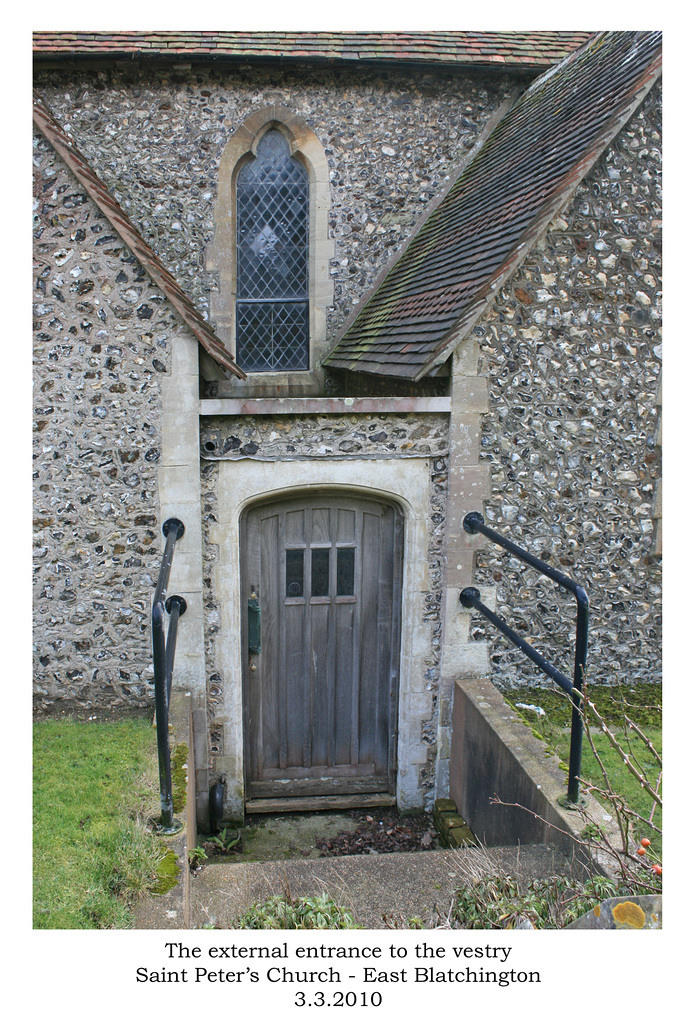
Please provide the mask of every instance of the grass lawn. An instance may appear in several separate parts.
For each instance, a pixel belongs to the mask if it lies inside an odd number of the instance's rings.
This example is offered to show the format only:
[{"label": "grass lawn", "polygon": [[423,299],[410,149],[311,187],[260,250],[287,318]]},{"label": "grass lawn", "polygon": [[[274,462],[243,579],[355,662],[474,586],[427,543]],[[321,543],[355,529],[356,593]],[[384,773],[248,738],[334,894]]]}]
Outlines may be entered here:
[{"label": "grass lawn", "polygon": [[156,869],[164,851],[161,844],[145,827],[146,818],[159,812],[155,738],[150,719],[132,718],[107,722],[89,722],[67,719],[38,721],[34,726],[33,764],[34,868],[34,928],[48,929],[127,928],[132,923],[129,902],[156,882]]},{"label": "grass lawn", "polygon": [[[590,687],[588,696],[607,723],[625,752],[637,760],[645,776],[655,789],[659,771],[655,757],[631,729],[627,734],[623,721],[624,713],[641,728],[661,757],[662,748],[661,689],[650,686],[636,686],[631,688]],[[504,696],[536,734],[540,736],[567,767],[570,743],[571,704],[567,695],[558,690],[524,688],[506,692]],[[591,729],[596,750],[606,769],[613,790],[624,798],[629,807],[648,821],[653,811],[653,801],[626,767],[621,758],[595,723]],[[584,736],[583,741],[582,776],[600,788],[604,787],[602,772],[588,741]],[[633,836],[650,838],[654,849],[661,855],[661,838],[644,824],[636,824]],[[657,807],[651,820],[661,830],[662,810]],[[545,711],[544,716],[517,704],[537,705]]]}]

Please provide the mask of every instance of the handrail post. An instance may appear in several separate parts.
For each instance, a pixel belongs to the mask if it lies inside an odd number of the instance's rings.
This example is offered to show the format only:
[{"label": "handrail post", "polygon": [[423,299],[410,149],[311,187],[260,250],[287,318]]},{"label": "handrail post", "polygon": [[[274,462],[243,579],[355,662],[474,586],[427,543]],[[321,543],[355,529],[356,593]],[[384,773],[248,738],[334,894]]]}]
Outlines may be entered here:
[{"label": "handrail post", "polygon": [[168,731],[168,707],[165,665],[164,604],[160,600],[153,606],[152,614],[155,703],[161,813],[161,830],[166,833],[174,829],[170,751]]},{"label": "handrail post", "polygon": [[574,674],[572,682],[480,601],[479,591],[469,586],[460,593],[460,600],[464,607],[477,609],[535,663],[546,674],[570,695],[572,703],[571,736],[567,796],[559,800],[564,806],[574,807],[582,802],[579,796],[579,779],[581,771],[583,724],[583,700],[587,654],[589,603],[585,589],[573,580],[487,526],[480,512],[470,512],[464,517],[463,524],[464,531],[470,534],[480,533],[562,587],[572,592],[576,598],[577,610]]},{"label": "handrail post", "polygon": [[574,677],[574,686],[571,698],[573,705],[571,725],[571,740],[569,762],[569,780],[567,798],[567,804],[577,804],[579,799],[579,778],[581,770],[583,727],[585,674],[587,650],[589,606],[587,594],[583,588],[578,586],[575,591],[577,610]]},{"label": "handrail post", "polygon": [[168,584],[176,541],[181,538],[185,531],[184,525],[179,519],[171,518],[163,523],[162,532],[166,538],[165,548],[162,558],[159,575],[153,601],[154,606],[159,600],[163,602]]},{"label": "handrail post", "polygon": [[177,637],[178,622],[180,617],[184,614],[188,605],[180,595],[172,595],[167,601],[165,607],[169,615],[169,627],[166,641],[165,658],[166,692],[168,705],[170,705],[170,698]]},{"label": "handrail post", "polygon": [[[152,606],[152,640],[154,671],[155,703],[161,812],[160,832],[170,835],[181,830],[182,825],[174,819],[169,736],[169,707],[177,632],[178,618],[186,611],[186,601],[177,595],[171,597],[164,604],[176,542],[184,533],[184,525],[179,519],[167,519],[162,528],[166,541]],[[170,614],[168,638],[165,634],[164,624],[165,610]]]}]

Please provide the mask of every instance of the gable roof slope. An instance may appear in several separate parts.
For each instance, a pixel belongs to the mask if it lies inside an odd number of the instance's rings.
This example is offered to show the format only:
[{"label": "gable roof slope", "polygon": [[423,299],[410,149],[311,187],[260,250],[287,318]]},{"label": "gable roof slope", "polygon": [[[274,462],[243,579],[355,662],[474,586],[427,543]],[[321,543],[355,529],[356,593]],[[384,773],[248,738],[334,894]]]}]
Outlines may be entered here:
[{"label": "gable roof slope", "polygon": [[618,32],[601,34],[534,82],[499,122],[424,223],[348,321],[325,364],[333,367],[418,380],[447,358],[478,317],[497,288],[515,268],[617,132],[636,109],[661,71],[661,32]]},{"label": "gable roof slope", "polygon": [[241,379],[245,379],[247,375],[236,364],[228,351],[190,299],[143,238],[138,230],[59,124],[39,94],[34,92],[33,116],[35,124],[65,162],[80,183],[139,261],[152,279],[161,289],[205,350],[216,363]]},{"label": "gable roof slope", "polygon": [[164,59],[265,60],[370,63],[400,62],[448,65],[452,67],[492,67],[536,73],[559,61],[590,38],[590,32],[540,32],[299,32],[35,32],[33,36],[34,59],[38,60],[112,58]]}]

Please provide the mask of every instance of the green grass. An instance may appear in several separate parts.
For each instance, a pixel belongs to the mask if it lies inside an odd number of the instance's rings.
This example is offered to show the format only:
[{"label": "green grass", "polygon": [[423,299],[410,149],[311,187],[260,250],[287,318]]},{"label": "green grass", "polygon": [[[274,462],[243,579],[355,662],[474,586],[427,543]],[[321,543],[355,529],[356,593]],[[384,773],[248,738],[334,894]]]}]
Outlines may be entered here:
[{"label": "green grass", "polygon": [[132,924],[131,901],[156,882],[157,866],[166,850],[145,826],[145,818],[158,810],[156,747],[150,719],[129,719],[107,722],[87,722],[68,719],[39,721],[34,726],[34,928],[48,929],[128,928]]},{"label": "green grass", "polygon": [[[635,733],[624,728],[624,713],[641,728],[661,756],[662,748],[661,689],[651,686],[636,686],[629,688],[590,687],[588,696],[607,723],[625,752],[636,758],[650,784],[656,784],[659,770],[654,757]],[[524,688],[504,693],[505,698],[532,729],[563,762],[567,764],[570,746],[571,703],[568,697],[560,691]],[[591,728],[596,750],[605,767],[612,789],[621,796],[632,810],[649,821],[653,808],[653,801],[626,767],[622,759],[595,723]],[[586,736],[583,740],[582,777],[600,788],[604,788],[601,770]],[[633,838],[638,840],[641,836],[652,839],[652,849],[661,854],[661,838],[653,831],[648,831],[646,825],[635,824]],[[516,707],[518,702],[537,705],[544,709],[546,715],[540,716],[531,711]],[[657,806],[652,821],[661,830],[662,810]]]}]

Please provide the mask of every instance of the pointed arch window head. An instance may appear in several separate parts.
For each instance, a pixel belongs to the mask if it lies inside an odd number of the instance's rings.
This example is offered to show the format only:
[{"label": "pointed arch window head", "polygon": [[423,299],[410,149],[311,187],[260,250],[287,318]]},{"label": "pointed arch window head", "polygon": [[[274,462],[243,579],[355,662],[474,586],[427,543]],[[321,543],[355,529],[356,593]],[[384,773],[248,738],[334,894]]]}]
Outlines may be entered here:
[{"label": "pointed arch window head", "polygon": [[255,158],[240,168],[236,183],[237,267],[236,328],[236,359],[245,371],[302,370],[309,368],[309,184],[306,169],[291,155],[288,143],[280,131],[272,129],[264,134],[257,147]]},{"label": "pointed arch window head", "polygon": [[322,388],[324,373],[320,364],[327,353],[328,310],[334,298],[334,284],[329,265],[334,256],[334,242],[330,237],[330,169],[323,145],[311,127],[292,110],[275,104],[254,110],[231,135],[221,155],[214,218],[214,236],[206,255],[206,269],[216,274],[216,286],[210,288],[210,318],[229,351],[250,376],[233,389],[248,394],[262,392],[269,382],[275,388]]}]

